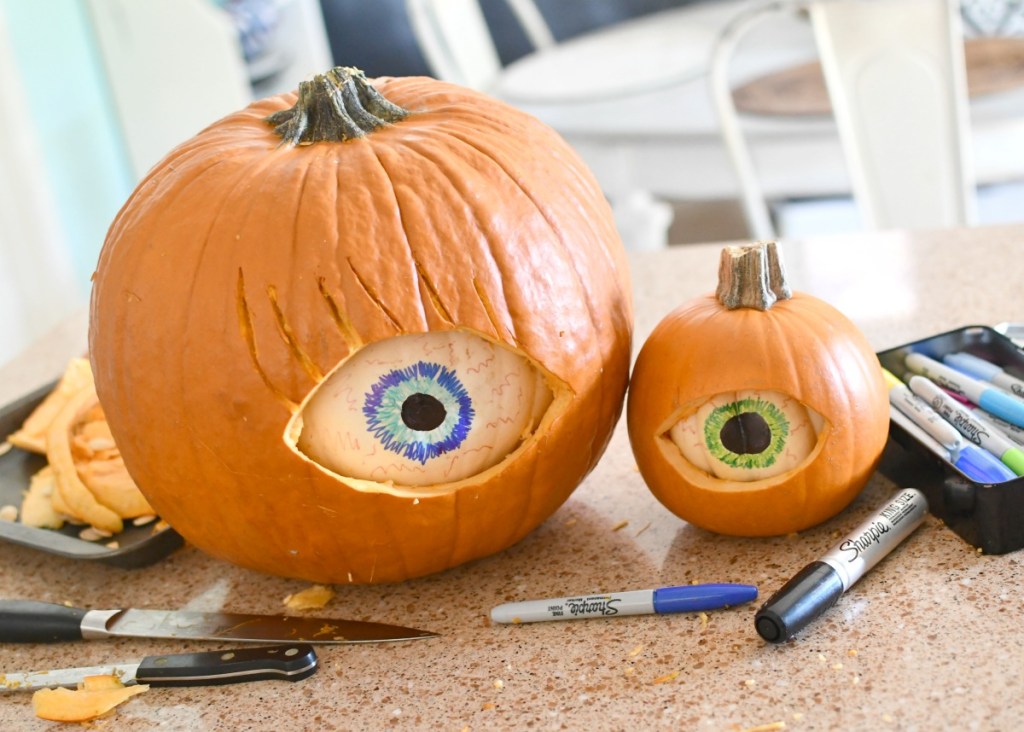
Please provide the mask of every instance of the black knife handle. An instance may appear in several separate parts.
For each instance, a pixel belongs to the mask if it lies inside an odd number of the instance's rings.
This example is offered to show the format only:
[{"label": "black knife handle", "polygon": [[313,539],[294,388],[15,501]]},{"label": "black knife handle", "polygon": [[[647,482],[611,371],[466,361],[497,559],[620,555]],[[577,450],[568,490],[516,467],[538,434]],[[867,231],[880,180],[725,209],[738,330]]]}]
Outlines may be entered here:
[{"label": "black knife handle", "polygon": [[159,686],[191,686],[225,684],[259,680],[278,680],[297,681],[312,675],[317,669],[317,657],[312,646],[304,643],[247,648],[220,651],[145,657],[136,671],[136,682]]},{"label": "black knife handle", "polygon": [[86,610],[57,604],[26,600],[0,600],[0,642],[51,642],[82,639],[82,621],[86,614]]}]

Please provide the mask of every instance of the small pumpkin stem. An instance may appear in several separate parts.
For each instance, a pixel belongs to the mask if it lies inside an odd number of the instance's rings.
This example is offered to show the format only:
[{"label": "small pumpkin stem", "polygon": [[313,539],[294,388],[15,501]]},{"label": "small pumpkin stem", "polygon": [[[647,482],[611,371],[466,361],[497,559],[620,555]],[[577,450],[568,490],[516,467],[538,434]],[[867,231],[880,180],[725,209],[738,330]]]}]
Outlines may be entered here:
[{"label": "small pumpkin stem", "polygon": [[387,100],[366,78],[363,72],[357,68],[339,66],[308,81],[300,82],[296,104],[291,109],[278,111],[266,118],[283,141],[296,146],[325,141],[344,141],[364,136],[379,128],[399,121],[409,115],[409,111]]},{"label": "small pumpkin stem", "polygon": [[719,269],[719,281],[715,296],[728,309],[747,307],[764,311],[769,309],[779,300],[789,299],[792,293],[787,282],[779,248],[776,242],[758,242],[751,245],[726,247],[722,250]]}]

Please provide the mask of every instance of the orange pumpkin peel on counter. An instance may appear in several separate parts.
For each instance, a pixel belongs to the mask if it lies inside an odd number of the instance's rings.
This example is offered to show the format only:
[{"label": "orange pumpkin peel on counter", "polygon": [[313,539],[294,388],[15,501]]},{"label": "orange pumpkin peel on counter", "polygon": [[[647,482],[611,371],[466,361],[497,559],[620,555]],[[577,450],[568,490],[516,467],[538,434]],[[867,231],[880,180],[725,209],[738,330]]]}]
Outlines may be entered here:
[{"label": "orange pumpkin peel on counter", "polygon": [[325,584],[390,582],[432,573],[502,550],[525,536],[559,507],[601,457],[622,408],[630,361],[632,306],[626,258],[608,205],[595,179],[565,142],[541,122],[485,95],[427,78],[366,79],[358,70],[339,67],[300,85],[298,92],[269,98],[216,122],[168,154],[138,186],[111,226],[95,275],[90,325],[90,350],[99,397],[128,470],[154,508],[187,540],[206,552],[249,568]]},{"label": "orange pumpkin peel on counter", "polygon": [[32,702],[36,716],[45,720],[61,722],[85,722],[108,716],[118,706],[134,696],[148,691],[149,685],[123,685],[118,677],[111,675],[87,676],[77,689],[57,688],[40,689],[33,694]]},{"label": "orange pumpkin peel on counter", "polygon": [[690,300],[666,316],[650,335],[638,355],[630,387],[627,418],[630,441],[642,475],[651,491],[669,510],[694,525],[725,535],[774,536],[803,530],[834,516],[852,501],[875,470],[888,436],[889,413],[887,392],[876,355],[859,329],[844,315],[821,299],[789,289],[777,245],[772,242],[723,249],[716,293]]}]

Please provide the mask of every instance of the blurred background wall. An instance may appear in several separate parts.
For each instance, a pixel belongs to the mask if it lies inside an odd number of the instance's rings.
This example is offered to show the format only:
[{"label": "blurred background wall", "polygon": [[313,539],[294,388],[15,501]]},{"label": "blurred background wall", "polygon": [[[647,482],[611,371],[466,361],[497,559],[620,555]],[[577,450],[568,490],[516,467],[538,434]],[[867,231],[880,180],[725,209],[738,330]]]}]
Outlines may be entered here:
[{"label": "blurred background wall", "polygon": [[[296,88],[298,82],[336,63],[360,67],[371,76],[429,74],[401,0],[0,0],[0,225],[0,363],[11,358],[58,321],[87,304],[91,277],[109,224],[149,166],[170,149],[222,115],[254,99]],[[535,0],[557,40],[667,8],[719,0]],[[967,28],[977,34],[1024,35],[1024,3],[1020,0],[962,0]],[[507,64],[527,53],[530,47],[504,0],[479,0],[502,61]],[[722,222],[739,220],[733,200],[722,211],[703,202],[689,215],[705,241],[733,237],[731,228],[715,233]],[[1018,220],[1024,205],[1019,185],[996,202]],[[213,38],[231,35],[220,55],[203,54],[201,38]],[[824,208],[808,226],[849,214],[847,208]]]},{"label": "blurred background wall", "polygon": [[[0,101],[5,135],[0,143],[0,311],[0,363],[8,360],[64,317],[87,304],[91,277],[109,224],[142,175],[160,155],[223,114],[252,99],[295,88],[299,81],[336,63],[361,67],[371,76],[428,74],[428,69],[414,39],[402,0],[0,0]],[[193,117],[196,93],[219,77],[236,73],[219,65],[195,69],[171,86],[126,101],[123,89],[134,81],[184,75],[198,44],[192,30],[212,19],[210,9],[231,19],[238,32],[236,55],[239,68],[248,69],[251,85],[242,95],[220,94],[226,109],[210,104],[205,116]],[[566,38],[605,24],[695,0],[541,0],[537,3],[557,38]],[[496,32],[500,55],[506,63],[527,52],[529,46],[502,0],[481,0],[485,16]],[[165,107],[148,134],[141,134],[132,107]],[[142,37],[140,13],[151,13],[159,33],[152,38]],[[277,64],[259,46],[278,33]],[[153,46],[144,63],[124,59]],[[179,10],[192,13],[183,26],[172,22]]]}]

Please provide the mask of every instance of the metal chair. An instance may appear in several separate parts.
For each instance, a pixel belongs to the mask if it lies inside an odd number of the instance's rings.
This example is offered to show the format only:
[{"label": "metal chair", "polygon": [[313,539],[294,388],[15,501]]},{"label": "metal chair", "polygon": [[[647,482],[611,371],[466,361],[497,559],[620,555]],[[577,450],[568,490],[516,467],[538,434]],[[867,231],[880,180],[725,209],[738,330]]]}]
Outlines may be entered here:
[{"label": "metal chair", "polygon": [[611,202],[624,240],[631,249],[663,247],[673,211],[662,199],[690,200],[731,198],[736,187],[721,146],[705,86],[709,52],[719,30],[742,0],[697,2],[605,27],[557,43],[532,0],[506,0],[534,47],[534,52],[503,68],[477,0],[406,0],[406,6],[418,43],[435,77],[485,91],[530,113],[556,129],[587,162]]},{"label": "metal chair", "polygon": [[[406,0],[406,9],[416,37],[429,66],[438,78],[481,90],[491,88],[500,73],[502,65],[478,0]],[[505,0],[534,49],[548,48],[555,44],[555,40],[545,20],[532,0]]]},{"label": "metal chair", "polygon": [[748,7],[726,26],[715,46],[709,79],[723,139],[740,183],[742,204],[750,231],[756,238],[775,238],[776,232],[735,103],[729,71],[730,62],[743,37],[765,19],[777,13],[809,13],[854,198],[866,228],[962,226],[974,222],[974,176],[968,132],[970,126],[961,19],[957,0],[773,0]]}]

